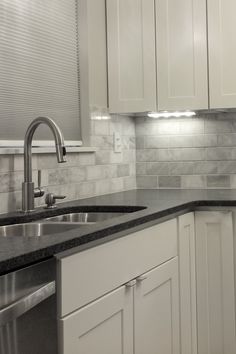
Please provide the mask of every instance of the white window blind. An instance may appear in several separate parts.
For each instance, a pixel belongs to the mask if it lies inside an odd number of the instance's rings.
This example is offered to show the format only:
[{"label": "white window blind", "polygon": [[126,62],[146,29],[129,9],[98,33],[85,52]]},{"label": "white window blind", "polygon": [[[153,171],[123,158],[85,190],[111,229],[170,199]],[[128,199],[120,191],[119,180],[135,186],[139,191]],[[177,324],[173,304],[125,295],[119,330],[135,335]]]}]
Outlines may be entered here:
[{"label": "white window blind", "polygon": [[[62,129],[66,140],[80,140],[80,124],[79,120],[80,110],[79,77],[78,21],[77,0],[0,0],[0,140],[22,140],[29,122],[38,116],[48,116],[54,119]],[[40,128],[36,139],[49,140],[53,139],[47,128]]]}]

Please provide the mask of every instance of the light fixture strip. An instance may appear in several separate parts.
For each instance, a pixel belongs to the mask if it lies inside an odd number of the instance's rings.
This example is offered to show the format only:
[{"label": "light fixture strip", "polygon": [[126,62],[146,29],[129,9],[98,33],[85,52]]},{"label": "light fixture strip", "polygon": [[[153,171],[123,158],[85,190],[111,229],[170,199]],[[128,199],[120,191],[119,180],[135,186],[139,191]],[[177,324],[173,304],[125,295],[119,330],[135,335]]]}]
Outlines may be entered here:
[{"label": "light fixture strip", "polygon": [[188,111],[174,112],[170,112],[164,111],[166,112],[150,112],[148,113],[148,117],[153,118],[169,118],[173,117],[177,118],[182,117],[191,117],[196,116],[196,113],[192,111]]}]

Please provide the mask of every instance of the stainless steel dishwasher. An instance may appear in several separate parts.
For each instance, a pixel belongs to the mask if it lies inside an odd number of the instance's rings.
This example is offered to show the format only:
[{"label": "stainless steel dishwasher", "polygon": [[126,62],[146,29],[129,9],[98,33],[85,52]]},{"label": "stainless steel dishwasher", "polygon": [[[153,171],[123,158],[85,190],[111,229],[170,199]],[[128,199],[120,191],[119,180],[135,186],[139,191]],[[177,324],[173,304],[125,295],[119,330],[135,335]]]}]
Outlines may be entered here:
[{"label": "stainless steel dishwasher", "polygon": [[56,267],[55,260],[51,259],[11,273],[4,275],[0,277],[0,354],[57,354],[57,330],[56,307],[55,282],[56,274]]}]

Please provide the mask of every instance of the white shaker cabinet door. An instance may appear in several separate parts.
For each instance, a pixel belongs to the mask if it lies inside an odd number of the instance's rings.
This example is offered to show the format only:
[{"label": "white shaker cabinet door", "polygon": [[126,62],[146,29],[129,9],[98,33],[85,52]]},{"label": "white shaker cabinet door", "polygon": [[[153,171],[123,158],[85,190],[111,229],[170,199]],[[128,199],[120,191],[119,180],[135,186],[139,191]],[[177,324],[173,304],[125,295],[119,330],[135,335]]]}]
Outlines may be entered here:
[{"label": "white shaker cabinet door", "polygon": [[137,278],[137,282],[134,299],[134,332],[135,354],[179,354],[179,308],[178,265],[178,256],[160,266],[155,268],[141,277]]},{"label": "white shaker cabinet door", "polygon": [[206,19],[206,0],[156,0],[156,36],[157,62],[158,110],[165,110],[208,109],[208,88],[207,65],[207,42]]},{"label": "white shaker cabinet door", "polygon": [[210,108],[236,108],[236,47],[235,24],[236,4],[236,0],[208,0],[208,23],[209,45],[209,65],[210,95]]},{"label": "white shaker cabinet door", "polygon": [[198,328],[198,354],[236,354],[235,311],[234,267],[233,225],[231,212],[205,212],[196,212],[195,216],[196,226],[196,251],[197,273],[197,306]]},{"label": "white shaker cabinet door", "polygon": [[59,335],[62,341],[60,344],[61,354],[133,354],[133,288],[122,287],[99,299],[84,307],[61,320],[59,326],[60,330]]},{"label": "white shaker cabinet door", "polygon": [[109,109],[111,113],[122,113],[151,111],[156,110],[156,86],[155,63],[155,39],[154,0],[107,0],[107,29],[108,63],[109,101]]},{"label": "white shaker cabinet door", "polygon": [[180,320],[181,342],[181,354],[197,354],[197,331],[196,308],[196,272],[195,249],[195,226],[194,213],[188,213],[179,217],[179,275],[180,297]]}]

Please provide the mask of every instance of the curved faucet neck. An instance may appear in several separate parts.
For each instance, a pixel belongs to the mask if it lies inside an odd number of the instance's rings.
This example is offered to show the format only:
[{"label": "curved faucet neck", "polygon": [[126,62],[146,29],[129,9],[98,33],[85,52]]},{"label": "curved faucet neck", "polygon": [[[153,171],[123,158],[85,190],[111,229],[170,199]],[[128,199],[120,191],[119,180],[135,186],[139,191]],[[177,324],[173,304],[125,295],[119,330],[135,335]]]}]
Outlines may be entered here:
[{"label": "curved faucet neck", "polygon": [[38,117],[32,121],[27,130],[25,135],[24,144],[24,181],[22,189],[22,207],[24,211],[29,211],[34,209],[34,199],[35,195],[34,190],[34,185],[32,181],[32,142],[34,134],[37,128],[40,124],[44,124],[48,126],[52,132],[54,137],[57,157],[58,163],[66,162],[66,157],[65,159],[66,152],[64,144],[64,138],[62,133],[60,129],[57,125],[51,118],[45,117]]},{"label": "curved faucet neck", "polygon": [[24,144],[24,182],[32,182],[32,143],[34,134],[38,126],[42,124],[46,124],[49,127],[53,134],[55,142],[57,157],[59,163],[66,162],[65,155],[64,138],[60,129],[56,123],[50,118],[46,117],[38,117],[32,121],[27,130],[25,135]]}]

